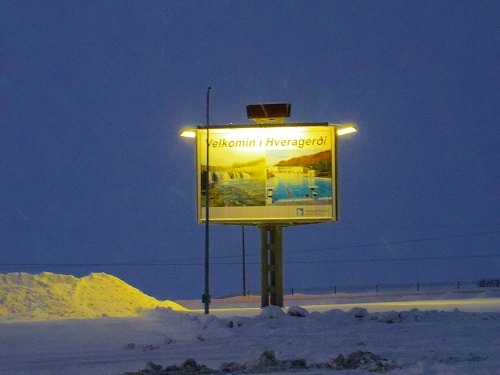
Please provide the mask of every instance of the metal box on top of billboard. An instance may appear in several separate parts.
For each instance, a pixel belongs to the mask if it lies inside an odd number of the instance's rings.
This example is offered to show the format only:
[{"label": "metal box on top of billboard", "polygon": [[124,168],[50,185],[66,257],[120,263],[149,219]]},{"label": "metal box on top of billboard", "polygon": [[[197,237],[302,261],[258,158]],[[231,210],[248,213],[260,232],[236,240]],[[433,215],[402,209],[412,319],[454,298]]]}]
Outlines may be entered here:
[{"label": "metal box on top of billboard", "polygon": [[[198,128],[196,132],[197,146],[196,168],[197,172],[197,214],[198,222],[205,222],[206,188],[208,178],[209,194],[209,221],[221,224],[250,224],[277,223],[287,225],[337,221],[336,141],[335,127],[327,123],[316,124],[249,125],[229,126],[216,126],[207,128]],[[207,169],[207,144],[209,152],[209,161]]]}]

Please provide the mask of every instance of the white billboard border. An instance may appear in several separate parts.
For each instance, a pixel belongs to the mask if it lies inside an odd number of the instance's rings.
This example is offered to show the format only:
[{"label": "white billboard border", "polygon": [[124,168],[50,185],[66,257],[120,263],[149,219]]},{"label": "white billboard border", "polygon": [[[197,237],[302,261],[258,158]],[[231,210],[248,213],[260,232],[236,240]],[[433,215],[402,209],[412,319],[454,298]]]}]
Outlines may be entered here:
[{"label": "white billboard border", "polygon": [[[338,199],[338,154],[337,139],[338,137],[335,125],[330,123],[285,123],[281,124],[273,124],[211,125],[209,128],[209,138],[210,136],[210,130],[223,130],[253,128],[289,128],[328,127],[332,134],[332,148],[334,148],[332,155],[332,205],[328,207],[332,207],[332,215],[324,218],[301,216],[282,218],[261,218],[263,217],[237,219],[233,218],[226,219],[214,218],[211,214],[209,218],[210,223],[221,225],[250,225],[254,226],[271,225],[285,226],[335,222],[339,220]],[[207,128],[203,126],[199,126],[196,130],[195,165],[196,181],[196,207],[197,211],[196,215],[198,224],[206,223],[204,216],[206,210],[201,204],[201,167],[200,156],[202,152],[201,145],[202,141],[198,136],[199,133],[207,132]],[[211,213],[216,207],[210,206]]]}]

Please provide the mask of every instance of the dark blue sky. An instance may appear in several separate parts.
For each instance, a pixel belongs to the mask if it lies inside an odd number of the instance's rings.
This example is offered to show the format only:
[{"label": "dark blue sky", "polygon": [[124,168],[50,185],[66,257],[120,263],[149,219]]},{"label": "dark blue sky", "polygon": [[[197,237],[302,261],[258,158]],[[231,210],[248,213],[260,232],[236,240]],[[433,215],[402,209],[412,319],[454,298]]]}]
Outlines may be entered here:
[{"label": "dark blue sky", "polygon": [[[245,105],[266,102],[292,102],[291,122],[356,122],[360,132],[339,142],[340,222],[284,229],[285,288],[358,284],[471,280],[500,276],[499,117],[500,2],[496,1],[272,1],[253,2],[213,1],[82,1],[0,1],[0,273],[49,271],[80,276],[93,272],[108,272],[158,298],[198,298],[203,291],[204,227],[195,223],[194,144],[178,137],[184,126],[204,124],[206,91],[211,85],[211,123],[247,123]],[[241,227],[212,226],[212,295],[223,295],[241,292]],[[248,288],[259,290],[259,236],[257,228],[247,228]]]}]

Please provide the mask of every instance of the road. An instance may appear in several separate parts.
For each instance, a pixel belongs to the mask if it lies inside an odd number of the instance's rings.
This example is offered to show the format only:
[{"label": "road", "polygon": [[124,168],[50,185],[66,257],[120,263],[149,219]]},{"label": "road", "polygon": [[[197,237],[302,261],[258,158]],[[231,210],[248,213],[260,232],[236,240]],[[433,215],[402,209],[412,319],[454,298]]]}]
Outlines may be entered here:
[{"label": "road", "polygon": [[[456,309],[468,312],[500,312],[500,298],[478,298],[474,299],[433,300],[407,301],[379,302],[333,303],[335,304],[308,304],[299,302],[312,302],[310,301],[293,301],[284,307],[296,306],[300,306],[311,312],[322,312],[334,309],[338,309],[347,311],[355,307],[364,308],[370,312],[379,312],[395,310],[400,311],[410,310],[415,308],[421,310],[429,310],[452,311]],[[261,309],[257,307],[216,307],[210,309],[210,314],[221,318],[237,316],[243,316],[252,317],[259,314]],[[191,309],[190,311],[198,313],[203,313],[203,309]]]}]

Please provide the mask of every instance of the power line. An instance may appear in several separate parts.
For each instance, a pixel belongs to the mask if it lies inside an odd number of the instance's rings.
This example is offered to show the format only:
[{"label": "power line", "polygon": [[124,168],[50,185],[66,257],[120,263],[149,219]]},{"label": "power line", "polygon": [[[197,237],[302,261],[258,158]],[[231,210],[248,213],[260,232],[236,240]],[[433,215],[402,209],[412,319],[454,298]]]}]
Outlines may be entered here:
[{"label": "power line", "polygon": [[[186,262],[182,263],[166,262],[101,262],[85,263],[81,262],[69,263],[0,263],[0,266],[9,267],[94,267],[98,266],[103,267],[130,266],[201,266],[204,264],[201,262]],[[424,257],[392,258],[351,259],[330,259],[316,260],[294,261],[285,261],[284,264],[307,264],[330,263],[356,263],[379,262],[410,261],[437,260],[465,259],[488,258],[499,258],[500,254],[478,254],[474,255],[448,256]],[[212,262],[213,265],[241,265],[241,262]],[[247,262],[247,264],[257,265],[260,262]]]},{"label": "power line", "polygon": [[[398,245],[410,243],[416,243],[430,241],[443,240],[468,237],[474,237],[500,233],[500,231],[491,231],[489,232],[482,232],[456,235],[415,239],[396,241],[391,241],[354,245],[336,246],[321,248],[294,250],[287,250],[286,254],[297,253],[305,253],[325,251],[346,249],[350,249],[394,245]],[[241,255],[226,255],[222,256],[212,256],[212,259],[222,259],[239,258]],[[199,256],[195,258],[181,259],[178,261],[195,261],[201,259]],[[251,253],[246,256],[260,256],[260,254],[255,253]],[[150,261],[152,263],[158,261]]]},{"label": "power line", "polygon": [[[434,237],[415,239],[396,241],[390,241],[374,243],[362,244],[355,245],[335,246],[322,248],[318,248],[295,250],[287,250],[286,252],[287,254],[294,253],[306,253],[320,251],[324,251],[345,249],[349,249],[369,247],[374,247],[392,245],[397,245],[409,243],[414,243],[447,239],[482,236],[492,234],[496,234],[500,233],[500,231],[492,231],[490,232],[482,232],[467,234],[463,234],[450,236]],[[216,259],[239,258],[240,255],[226,255],[222,256],[214,256],[211,258]],[[260,256],[260,254],[256,253],[251,253],[246,256]],[[187,260],[196,260],[202,258],[191,258]]]},{"label": "power line", "polygon": [[[200,232],[196,229],[183,229],[168,227],[170,228],[91,228],[63,228],[54,227],[50,228],[0,228],[0,232],[55,232],[67,232],[71,233],[76,232],[100,232],[121,233],[125,232],[140,233],[165,233],[172,232],[176,233],[181,232],[191,233],[196,232]],[[488,226],[491,224],[487,224],[467,224],[445,225],[425,225],[391,226],[390,230],[399,229],[397,230],[416,229],[441,228],[474,228]],[[350,230],[380,230],[387,230],[387,227],[379,227],[368,226],[364,227],[337,227],[333,228],[319,227],[314,227],[312,231],[316,232],[327,231],[332,232]],[[213,228],[216,231],[227,231],[228,224],[223,227],[221,226]]]},{"label": "power line", "polygon": [[[102,262],[84,263],[80,262],[72,263],[0,263],[0,266],[9,267],[92,267],[98,266],[103,267],[132,266],[197,266],[202,265],[202,257],[194,257],[196,258],[143,261],[117,262]],[[481,236],[500,233],[500,231],[492,231],[488,232],[482,232],[449,236],[434,237],[377,243],[373,243],[330,247],[287,251],[287,253],[306,253],[344,249],[348,249],[372,247],[394,245],[460,238]],[[366,262],[410,261],[423,260],[458,259],[495,257],[499,257],[500,255],[489,254],[483,255],[473,255],[430,257],[394,258],[358,259],[315,260],[295,261],[286,261],[283,263],[293,264],[297,263],[304,264],[327,263]],[[224,259],[239,258],[239,255],[228,255],[224,256],[213,256],[212,259]],[[213,262],[214,265],[230,265],[241,264],[241,262]],[[257,262],[247,262],[247,264],[260,264]],[[257,256],[260,254],[248,254],[248,256]]]},{"label": "power line", "polygon": [[437,260],[465,259],[484,258],[495,258],[500,257],[500,254],[483,254],[479,255],[474,255],[452,256],[423,257],[396,258],[384,258],[362,259],[355,259],[357,260],[349,259],[327,260],[294,261],[290,261],[285,263],[295,264],[299,263],[300,264],[328,263],[352,263],[363,262],[361,263],[370,262],[382,262],[405,261]]},{"label": "power line", "polygon": [[[500,233],[500,230],[493,230],[495,231],[480,232],[474,233],[443,236],[439,236],[423,238],[395,241],[376,242],[363,244],[339,246],[332,246],[320,248],[293,250],[287,250],[286,254],[299,253],[306,253],[326,251],[351,249],[372,247],[376,247],[392,245],[398,245],[423,242],[444,240],[460,238],[475,237],[496,234]],[[173,259],[167,261],[159,260],[137,262],[141,265],[170,262],[182,262],[197,261],[203,258],[200,257],[191,258]],[[222,259],[239,258],[241,255],[226,255],[222,256],[212,256],[212,259]],[[136,230],[140,232],[161,232],[164,230]],[[261,254],[251,253],[246,256],[258,256]],[[126,231],[125,229],[110,230],[112,231]],[[115,263],[107,263],[106,265],[115,265]],[[136,263],[133,262],[128,262],[132,265]],[[87,231],[85,230],[73,230],[76,231]],[[44,232],[48,230],[38,230]],[[109,230],[102,230],[105,231],[111,231]]]},{"label": "power line", "polygon": [[0,228],[0,232],[23,232],[46,233],[52,233],[57,232],[61,233],[65,232],[70,233],[84,233],[91,232],[114,233],[122,233],[126,232],[137,233],[165,233],[172,232],[177,233],[181,232],[190,233],[194,231],[192,230],[181,229],[175,228],[151,229],[131,228]]},{"label": "power line", "polygon": [[390,241],[384,242],[342,246],[308,249],[287,251],[287,253],[299,253],[306,252],[325,251],[343,249],[363,248],[368,247],[374,247],[392,245],[396,245],[432,241],[452,239],[460,238],[481,236],[500,233],[500,231],[496,231],[482,232],[475,233],[444,236],[440,236],[424,238],[406,240],[394,241]]}]

